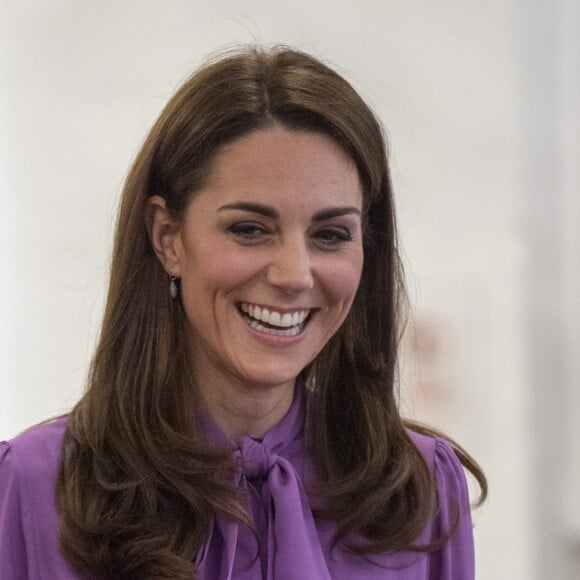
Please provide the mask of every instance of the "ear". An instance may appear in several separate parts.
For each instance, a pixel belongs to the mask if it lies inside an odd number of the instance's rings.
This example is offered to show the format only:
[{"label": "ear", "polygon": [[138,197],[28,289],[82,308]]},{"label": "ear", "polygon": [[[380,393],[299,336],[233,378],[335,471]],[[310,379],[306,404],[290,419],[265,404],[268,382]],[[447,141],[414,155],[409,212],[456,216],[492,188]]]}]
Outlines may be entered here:
[{"label": "ear", "polygon": [[181,226],[172,217],[166,205],[166,200],[160,196],[154,195],[149,198],[147,203],[145,215],[145,222],[151,243],[157,257],[167,273],[172,276],[181,277],[181,243],[180,236]]}]

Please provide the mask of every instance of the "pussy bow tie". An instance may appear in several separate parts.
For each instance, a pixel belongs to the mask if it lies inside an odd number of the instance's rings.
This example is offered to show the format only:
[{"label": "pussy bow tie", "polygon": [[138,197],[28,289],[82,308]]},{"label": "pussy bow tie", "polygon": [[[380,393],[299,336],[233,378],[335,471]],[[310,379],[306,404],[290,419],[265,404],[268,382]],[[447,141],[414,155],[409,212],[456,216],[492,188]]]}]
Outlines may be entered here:
[{"label": "pussy bow tie", "polygon": [[296,416],[297,406],[303,411],[296,396],[292,408],[282,421],[294,423],[284,430],[284,425],[276,426],[260,441],[247,437],[242,438],[233,453],[235,459],[241,460],[241,466],[236,475],[236,484],[247,491],[249,513],[255,515],[257,535],[245,525],[221,513],[215,514],[212,528],[198,559],[198,569],[201,578],[215,580],[331,580],[319,540],[309,501],[300,477],[291,461],[280,455],[297,435],[297,420],[301,426],[302,416]]}]

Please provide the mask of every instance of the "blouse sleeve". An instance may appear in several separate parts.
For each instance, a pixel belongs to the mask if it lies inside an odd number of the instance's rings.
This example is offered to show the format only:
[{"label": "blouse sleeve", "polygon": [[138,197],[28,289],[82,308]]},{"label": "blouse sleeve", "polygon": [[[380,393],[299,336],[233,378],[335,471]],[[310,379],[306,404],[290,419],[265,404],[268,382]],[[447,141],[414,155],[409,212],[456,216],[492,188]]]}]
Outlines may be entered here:
[{"label": "blouse sleeve", "polygon": [[450,539],[437,554],[430,571],[430,579],[435,580],[473,580],[475,576],[474,545],[470,505],[466,477],[461,464],[455,453],[447,442],[437,438],[435,447],[434,468],[434,473],[437,485],[440,507],[434,523],[434,538],[451,533]]},{"label": "blouse sleeve", "polygon": [[0,578],[8,580],[25,580],[29,579],[28,566],[28,557],[26,547],[24,528],[24,510],[18,478],[17,467],[10,444],[6,442],[0,442]]}]

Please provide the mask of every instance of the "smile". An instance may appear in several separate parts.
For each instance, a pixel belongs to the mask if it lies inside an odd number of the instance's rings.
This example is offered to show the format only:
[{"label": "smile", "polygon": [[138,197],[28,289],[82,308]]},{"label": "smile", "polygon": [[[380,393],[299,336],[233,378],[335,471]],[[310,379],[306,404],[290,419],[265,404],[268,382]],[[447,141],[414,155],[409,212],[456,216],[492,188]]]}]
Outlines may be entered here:
[{"label": "smile", "polygon": [[299,310],[292,312],[287,312],[283,313],[256,305],[243,302],[239,306],[244,318],[245,322],[256,331],[279,336],[295,336],[302,331],[310,314],[310,310]]}]

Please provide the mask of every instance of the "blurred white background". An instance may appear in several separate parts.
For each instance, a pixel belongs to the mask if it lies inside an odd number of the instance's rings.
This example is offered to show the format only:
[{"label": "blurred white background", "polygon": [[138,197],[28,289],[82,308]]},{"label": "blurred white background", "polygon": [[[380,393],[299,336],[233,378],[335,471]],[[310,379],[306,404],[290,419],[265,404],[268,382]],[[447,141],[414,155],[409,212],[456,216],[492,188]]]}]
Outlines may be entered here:
[{"label": "blurred white background", "polygon": [[69,409],[79,396],[100,321],[117,200],[124,176],[142,138],[177,85],[210,53],[242,42],[286,43],[311,52],[339,68],[378,112],[389,134],[403,250],[414,311],[404,355],[403,394],[405,412],[430,421],[459,439],[480,461],[490,480],[490,500],[475,516],[479,579],[580,579],[580,435],[576,427],[580,413],[580,115],[580,4],[575,0],[358,0],[271,2],[264,0],[99,0],[1,0],[0,5],[0,415],[0,438],[7,439],[34,422]]}]

